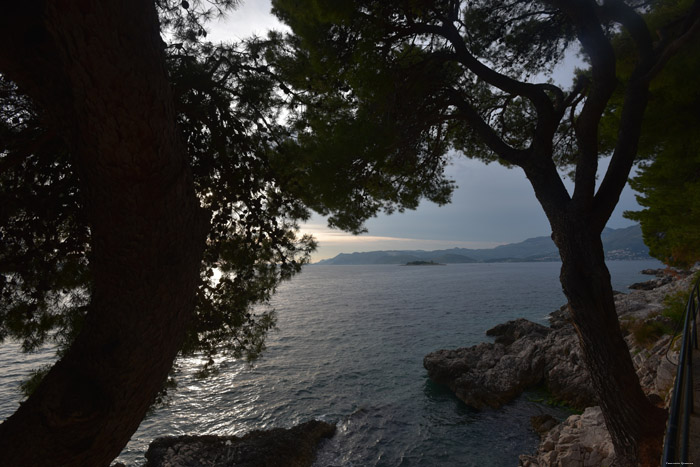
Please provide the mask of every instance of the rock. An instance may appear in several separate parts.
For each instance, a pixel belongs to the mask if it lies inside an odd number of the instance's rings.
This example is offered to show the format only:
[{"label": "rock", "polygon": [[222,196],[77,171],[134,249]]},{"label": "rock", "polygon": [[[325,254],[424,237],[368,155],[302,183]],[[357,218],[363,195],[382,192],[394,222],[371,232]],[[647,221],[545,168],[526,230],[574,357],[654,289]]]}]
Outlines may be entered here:
[{"label": "rock", "polygon": [[578,340],[572,326],[559,330],[544,342],[545,353],[547,362],[544,382],[553,397],[573,407],[581,408],[595,404],[596,400],[584,362]]},{"label": "rock", "polygon": [[589,407],[580,415],[571,415],[567,420],[548,431],[544,437],[537,452],[533,455],[520,455],[519,466],[526,467],[536,466],[541,467],[559,466],[566,467],[610,466],[613,460],[614,452],[611,439],[605,425],[600,407]]},{"label": "rock", "polygon": [[[483,343],[473,347],[433,352],[425,357],[424,364],[430,378],[449,387],[468,405],[475,408],[498,407],[513,399],[529,386],[544,383],[554,397],[574,407],[587,407],[583,414],[573,416],[554,428],[547,426],[546,421],[533,421],[533,426],[543,437],[536,454],[520,456],[520,466],[592,466],[611,465],[613,453],[612,445],[600,411],[590,384],[590,379],[584,365],[576,334],[569,318],[567,305],[550,314],[550,328],[521,319],[499,325],[488,331],[487,335],[494,337],[495,343]],[[652,402],[658,405],[668,402],[669,392],[675,379],[677,351],[669,346],[672,337],[664,335],[649,343],[636,343],[633,333],[627,333],[626,339],[642,388]],[[657,276],[649,287],[615,295],[616,308],[621,322],[663,322],[664,297],[679,290],[688,290],[692,284],[693,275],[676,271],[654,270],[653,274]]]},{"label": "rock", "polygon": [[151,443],[146,454],[147,462],[145,467],[207,467],[214,466],[261,467],[304,467],[312,465],[317,445],[325,438],[331,438],[335,432],[335,426],[325,422],[313,420],[289,429],[276,428],[264,431],[253,431],[241,437],[208,435],[196,436],[182,436],[158,438]]},{"label": "rock", "polygon": [[[513,399],[529,386],[545,383],[553,397],[574,407],[583,408],[597,404],[583,360],[577,337],[569,318],[567,305],[550,314],[550,326],[546,327],[523,319],[519,319],[500,324],[486,332],[495,339],[495,343],[483,343],[472,347],[433,352],[424,358],[424,366],[432,380],[447,386],[468,405],[478,409],[489,406],[497,408]],[[634,342],[634,337],[629,334],[626,338],[643,388],[647,394],[655,394],[664,399],[675,377],[674,350],[666,357],[670,337],[663,336],[649,347]],[[615,295],[616,308],[621,320],[665,320],[661,315],[665,295],[691,287],[691,275],[669,274],[663,269],[663,277],[676,279],[649,290],[636,290],[629,293]]]},{"label": "rock", "polygon": [[541,414],[543,415],[532,416],[530,420],[532,426],[536,433],[542,438],[553,428],[559,424],[559,421],[552,416],[547,414]]},{"label": "rock", "polygon": [[554,397],[576,407],[584,407],[594,402],[594,396],[581,358],[577,339],[572,326],[562,310],[553,314],[551,328],[521,318],[499,325],[487,331],[487,335],[495,337],[495,343],[483,343],[472,347],[453,350],[441,350],[427,355],[424,359],[424,366],[433,381],[444,384],[454,391],[456,395],[468,405],[478,409],[489,407],[497,408],[510,401],[527,388],[545,382]]},{"label": "rock", "polygon": [[[486,407],[498,408],[520,394],[524,389],[541,381],[544,376],[545,362],[539,342],[552,330],[521,318],[489,330],[490,335],[497,336],[497,343],[484,343],[468,348],[461,348],[454,350],[441,350],[427,355],[424,359],[424,366],[433,381],[447,385],[462,400],[469,406],[479,409]],[[509,344],[498,343],[498,339]]]},{"label": "rock", "polygon": [[557,310],[551,313],[548,318],[549,322],[549,327],[554,330],[565,328],[569,328],[573,329],[570,317],[568,311],[568,305],[563,305]]},{"label": "rock", "polygon": [[673,269],[669,268],[663,269],[649,269],[641,270],[642,274],[650,275],[654,275],[656,278],[649,281],[633,284],[629,286],[630,289],[637,290],[651,290],[687,277],[691,275],[692,271]]},{"label": "rock", "polygon": [[641,274],[648,275],[653,275],[657,277],[671,276],[675,278],[681,278],[686,277],[695,272],[696,268],[689,270],[684,270],[672,268],[666,267],[668,268],[648,269],[641,270]]},{"label": "rock", "polygon": [[[611,465],[613,458],[613,447],[599,407],[587,408],[583,414],[569,417],[566,421],[547,432],[534,455],[521,455],[519,465],[525,467],[573,466],[580,467]],[[671,336],[662,336],[650,346],[642,346],[635,342],[632,334],[626,337],[642,388],[652,403],[661,406],[668,403],[671,388],[675,377],[677,352],[669,347]],[[653,320],[660,319],[658,313],[662,310],[664,297],[678,290],[688,290],[692,283],[692,275],[673,273],[676,280],[647,291],[636,291],[616,296],[616,308],[621,319],[633,319]],[[667,274],[666,270],[659,270],[657,275]]]},{"label": "rock", "polygon": [[525,336],[532,337],[544,337],[550,333],[551,329],[541,325],[534,323],[520,317],[519,319],[498,325],[493,328],[486,331],[487,336],[495,337],[495,342],[506,346],[511,344],[518,339]]},{"label": "rock", "polygon": [[658,278],[643,282],[633,284],[628,287],[629,289],[638,290],[652,290],[662,286],[671,283],[673,280],[673,276],[665,275]]}]

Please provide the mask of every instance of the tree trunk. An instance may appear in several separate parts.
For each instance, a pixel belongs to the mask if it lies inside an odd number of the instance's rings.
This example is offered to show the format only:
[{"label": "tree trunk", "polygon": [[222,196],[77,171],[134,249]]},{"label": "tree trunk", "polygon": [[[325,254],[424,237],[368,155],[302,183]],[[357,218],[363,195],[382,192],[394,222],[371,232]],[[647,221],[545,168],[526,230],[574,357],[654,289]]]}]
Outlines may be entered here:
[{"label": "tree trunk", "polygon": [[87,1],[32,1],[8,3],[0,23],[0,37],[5,45],[0,52],[0,71],[12,79],[44,110],[48,124],[60,129],[69,144],[78,170],[92,236],[90,263],[93,285],[90,309],[83,328],[70,350],[50,371],[35,393],[0,427],[0,465],[12,466],[106,466],[118,455],[140,423],[167,376],[193,313],[200,262],[208,225],[205,213],[199,208],[183,145],[176,130],[173,102],[165,71],[159,26],[153,3],[140,1],[103,2]]},{"label": "tree trunk", "polygon": [[[623,338],[615,308],[610,276],[604,260],[604,252],[599,233],[591,231],[584,221],[570,222],[555,225],[553,237],[559,249],[563,263],[560,278],[564,292],[568,300],[571,317],[579,338],[585,361],[614,445],[617,465],[638,465],[642,456],[649,456],[649,446],[660,441],[664,429],[665,411],[653,405],[643,393],[627,346]],[[660,444],[657,451],[660,457]],[[659,456],[653,462],[658,463]]]}]

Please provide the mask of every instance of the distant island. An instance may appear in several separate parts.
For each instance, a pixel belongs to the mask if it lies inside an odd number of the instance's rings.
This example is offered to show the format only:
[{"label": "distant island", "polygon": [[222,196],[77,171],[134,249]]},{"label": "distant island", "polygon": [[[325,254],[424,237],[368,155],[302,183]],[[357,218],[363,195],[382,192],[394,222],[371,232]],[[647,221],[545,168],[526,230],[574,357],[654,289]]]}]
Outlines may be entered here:
[{"label": "distant island", "polygon": [[418,260],[414,261],[406,262],[405,266],[444,266],[447,264],[441,263],[437,263],[433,261],[425,261]]},{"label": "distant island", "polygon": [[[504,245],[488,249],[476,249],[456,248],[432,251],[416,250],[389,250],[366,252],[342,253],[332,258],[323,260],[314,264],[325,265],[370,265],[393,264],[406,265],[410,263],[421,262],[447,264],[509,262],[551,262],[560,261],[558,250],[549,236],[543,236],[528,239],[522,242]],[[620,229],[604,229],[602,237],[606,260],[646,260],[651,259],[648,253],[648,247],[644,244],[640,226],[636,225]]]}]

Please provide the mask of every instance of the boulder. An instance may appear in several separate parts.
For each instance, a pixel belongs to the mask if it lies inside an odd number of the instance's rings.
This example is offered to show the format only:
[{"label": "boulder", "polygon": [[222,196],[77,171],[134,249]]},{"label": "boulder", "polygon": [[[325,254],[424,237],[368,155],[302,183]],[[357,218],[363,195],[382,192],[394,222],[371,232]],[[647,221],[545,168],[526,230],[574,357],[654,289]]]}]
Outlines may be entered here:
[{"label": "boulder", "polygon": [[497,408],[510,401],[527,388],[545,382],[554,397],[577,407],[583,407],[593,402],[593,394],[580,355],[577,339],[572,326],[561,311],[552,315],[552,326],[548,327],[523,319],[519,319],[498,325],[486,332],[495,339],[495,343],[483,343],[472,347],[453,350],[440,350],[427,355],[424,359],[424,366],[433,381],[446,385],[462,400],[471,407],[478,409],[489,407]]},{"label": "boulder", "polygon": [[544,378],[545,362],[540,342],[552,332],[549,328],[521,319],[500,325],[488,331],[489,335],[496,336],[496,343],[484,343],[471,347],[452,350],[440,350],[427,355],[424,359],[424,366],[433,381],[448,386],[462,400],[468,405],[477,409],[488,407],[498,408],[518,395],[526,388],[536,384]]},{"label": "boulder", "polygon": [[548,414],[543,414],[541,415],[532,416],[530,420],[531,425],[534,430],[540,437],[540,438],[544,438],[549,431],[556,426],[559,425],[559,420]]},{"label": "boulder", "polygon": [[495,337],[496,344],[502,344],[507,346],[511,344],[522,337],[537,338],[544,338],[551,332],[550,328],[534,323],[522,318],[500,324],[486,331],[486,336]]},{"label": "boulder", "polygon": [[533,455],[521,455],[519,459],[519,467],[599,467],[612,465],[614,454],[611,438],[606,428],[600,407],[589,407],[580,415],[572,415],[563,422],[552,428],[544,434],[537,452]]},{"label": "boulder", "polygon": [[238,467],[306,467],[312,465],[317,445],[325,438],[331,438],[335,432],[335,425],[320,421],[312,420],[289,429],[278,428],[262,431],[253,431],[241,437],[208,435],[190,436],[174,436],[158,438],[151,443],[146,453],[147,462],[145,467],[198,467],[229,466],[234,465]]},{"label": "boulder", "polygon": [[545,340],[543,344],[546,361],[546,369],[544,382],[554,398],[573,407],[581,408],[596,404],[596,400],[587,370],[583,361],[582,352],[579,345],[578,338],[574,331],[573,326],[569,325],[558,330]]}]

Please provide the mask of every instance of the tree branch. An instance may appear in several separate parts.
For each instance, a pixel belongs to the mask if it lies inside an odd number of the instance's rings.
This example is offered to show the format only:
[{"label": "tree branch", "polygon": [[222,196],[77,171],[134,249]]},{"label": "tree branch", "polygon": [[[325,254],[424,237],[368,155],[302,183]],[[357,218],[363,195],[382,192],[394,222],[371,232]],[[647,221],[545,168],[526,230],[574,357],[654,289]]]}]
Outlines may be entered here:
[{"label": "tree branch", "polygon": [[599,8],[602,12],[615,22],[622,24],[632,37],[640,55],[640,62],[648,62],[653,60],[653,41],[646,23],[640,14],[639,14],[631,7],[620,0],[608,0]]},{"label": "tree branch", "polygon": [[613,93],[617,83],[615,69],[615,55],[612,45],[606,36],[598,19],[596,2],[591,0],[567,1],[560,0],[555,2],[572,20],[577,30],[577,35],[584,50],[591,60],[592,78],[587,99],[575,124],[575,132],[580,150],[580,154],[576,165],[575,185],[573,200],[579,209],[586,210],[592,206],[595,189],[598,155],[598,125],[609,100]]},{"label": "tree branch", "polygon": [[530,150],[521,150],[514,148],[503,141],[488,123],[486,123],[476,110],[470,103],[466,101],[460,93],[454,90],[447,90],[449,102],[457,108],[463,120],[468,122],[472,128],[486,144],[490,149],[502,159],[512,164],[520,166],[525,164],[530,154]]},{"label": "tree branch", "polygon": [[657,58],[655,63],[640,61],[629,80],[625,94],[617,142],[608,170],[595,196],[594,209],[594,221],[598,228],[602,229],[612,213],[619,199],[620,194],[625,185],[637,154],[638,142],[642,129],[642,121],[648,98],[648,88],[650,80],[662,69],[665,64],[700,28],[700,1],[696,0],[683,20],[683,28],[677,35],[675,39],[670,39],[658,47]]},{"label": "tree branch", "polygon": [[502,74],[485,65],[469,52],[459,32],[452,23],[444,23],[439,26],[423,24],[419,26],[424,32],[440,35],[450,42],[460,63],[485,82],[508,93],[528,98],[532,102],[541,118],[551,117],[553,113],[553,104],[542,88],[538,85],[519,81]]},{"label": "tree branch", "polygon": [[674,40],[668,40],[663,38],[661,43],[657,50],[657,58],[655,63],[644,76],[642,79],[649,81],[655,77],[672,57],[700,30],[700,1],[696,0],[690,9],[688,15],[684,18],[682,31]]},{"label": "tree branch", "polygon": [[461,94],[453,90],[448,92],[451,104],[457,108],[464,120],[468,122],[492,151],[505,161],[521,167],[532,184],[536,196],[549,219],[561,216],[570,200],[568,193],[558,173],[555,165],[551,157],[534,157],[535,151],[532,147],[525,150],[515,149],[503,141],[490,125],[485,122],[471,104],[464,99]]},{"label": "tree branch", "polygon": [[619,200],[620,194],[626,184],[637,154],[638,143],[641,132],[643,117],[648,99],[648,85],[646,81],[631,83],[625,94],[617,142],[610,164],[602,182],[595,196],[592,221],[596,228],[602,231]]},{"label": "tree branch", "polygon": [[66,123],[72,120],[70,100],[65,91],[69,86],[55,46],[51,41],[45,25],[42,20],[44,12],[41,1],[28,0],[21,2],[13,2],[3,5],[3,13],[0,17],[0,41],[3,45],[0,49],[0,71],[15,83],[25,95],[31,95],[31,100],[44,110],[60,111],[60,114],[40,115],[45,119],[51,119],[53,123],[58,122]]}]

